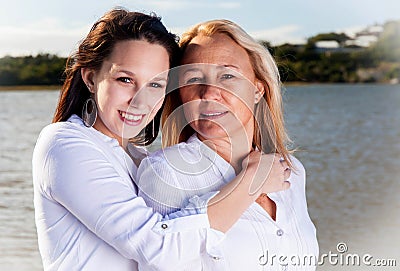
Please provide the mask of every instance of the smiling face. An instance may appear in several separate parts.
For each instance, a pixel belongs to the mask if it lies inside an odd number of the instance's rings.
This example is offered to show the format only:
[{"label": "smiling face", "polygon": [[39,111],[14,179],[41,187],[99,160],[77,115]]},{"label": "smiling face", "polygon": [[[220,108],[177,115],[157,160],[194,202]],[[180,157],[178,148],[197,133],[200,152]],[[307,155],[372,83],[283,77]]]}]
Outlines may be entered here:
[{"label": "smiling face", "polygon": [[183,67],[180,72],[180,95],[183,105],[185,116],[190,125],[198,134],[200,139],[231,138],[238,133],[247,132],[247,137],[251,140],[254,131],[253,112],[256,99],[260,93],[256,87],[257,81],[247,52],[225,34],[215,34],[211,36],[197,36],[188,44],[183,57],[183,64],[190,64]]},{"label": "smiling face", "polygon": [[93,127],[106,135],[117,139],[122,146],[122,138],[128,139],[137,135],[154,117],[157,112],[160,108],[164,99],[169,66],[169,56],[164,47],[141,40],[124,40],[116,43],[111,54],[103,63],[100,70],[96,71],[85,69],[82,70],[82,76],[85,82],[93,93],[97,104],[98,113],[98,117]]}]

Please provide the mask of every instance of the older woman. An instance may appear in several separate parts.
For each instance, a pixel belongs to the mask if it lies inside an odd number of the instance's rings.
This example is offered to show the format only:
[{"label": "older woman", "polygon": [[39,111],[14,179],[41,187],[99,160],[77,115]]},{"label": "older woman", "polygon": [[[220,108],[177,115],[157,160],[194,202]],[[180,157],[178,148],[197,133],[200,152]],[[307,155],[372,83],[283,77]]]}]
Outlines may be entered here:
[{"label": "older woman", "polygon": [[[224,240],[212,257],[204,253],[201,257],[185,266],[181,266],[181,270],[276,270],[280,267],[287,270],[314,270],[318,248],[315,228],[308,214],[305,193],[305,171],[302,165],[286,148],[288,138],[285,132],[283,118],[279,75],[275,62],[269,53],[237,25],[227,20],[215,20],[196,25],[184,34],[180,43],[183,53],[182,65],[179,70],[179,90],[168,94],[163,115],[163,141],[166,146],[176,145],[154,153],[143,161],[138,171],[139,193],[151,207],[164,214],[170,213],[186,205],[188,199],[193,195],[216,189],[231,181],[235,175],[243,170],[242,161],[252,150],[257,149],[265,153],[279,153],[290,168],[284,172],[292,170],[290,178],[291,187],[287,190],[263,194],[258,198],[257,203],[252,204],[233,227],[228,231]],[[153,179],[158,181],[147,182],[143,179]]]}]

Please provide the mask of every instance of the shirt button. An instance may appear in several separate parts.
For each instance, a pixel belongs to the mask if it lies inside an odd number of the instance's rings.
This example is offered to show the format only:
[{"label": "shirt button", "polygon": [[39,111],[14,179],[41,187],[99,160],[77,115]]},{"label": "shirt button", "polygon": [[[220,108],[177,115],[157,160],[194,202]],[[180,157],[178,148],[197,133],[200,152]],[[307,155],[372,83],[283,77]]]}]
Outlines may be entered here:
[{"label": "shirt button", "polygon": [[168,227],[168,225],[166,224],[162,224],[161,227],[163,229],[167,229]]},{"label": "shirt button", "polygon": [[283,234],[283,230],[282,229],[278,229],[276,233],[278,237],[279,236],[282,236]]}]

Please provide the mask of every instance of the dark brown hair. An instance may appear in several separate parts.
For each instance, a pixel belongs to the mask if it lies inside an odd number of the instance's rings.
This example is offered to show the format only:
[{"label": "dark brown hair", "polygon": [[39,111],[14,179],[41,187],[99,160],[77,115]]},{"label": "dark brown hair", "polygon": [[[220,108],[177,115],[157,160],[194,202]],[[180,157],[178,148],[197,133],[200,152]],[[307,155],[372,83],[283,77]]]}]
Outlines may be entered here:
[{"label": "dark brown hair", "polygon": [[[65,75],[65,80],[61,90],[59,102],[52,122],[66,121],[71,115],[75,114],[82,117],[82,109],[85,101],[90,97],[90,93],[85,84],[81,76],[81,68],[87,68],[99,71],[103,63],[111,54],[114,47],[117,42],[127,40],[144,40],[150,43],[163,46],[169,54],[170,68],[177,66],[179,55],[179,48],[177,44],[178,37],[168,31],[162,23],[160,18],[154,14],[148,15],[137,12],[130,12],[122,8],[118,8],[110,11],[105,14],[94,24],[86,37],[80,44],[78,50],[69,57],[66,64]],[[158,133],[161,115],[161,109],[156,115],[154,119],[154,129],[152,123],[149,123],[133,141],[142,144],[150,144],[157,137]]]}]

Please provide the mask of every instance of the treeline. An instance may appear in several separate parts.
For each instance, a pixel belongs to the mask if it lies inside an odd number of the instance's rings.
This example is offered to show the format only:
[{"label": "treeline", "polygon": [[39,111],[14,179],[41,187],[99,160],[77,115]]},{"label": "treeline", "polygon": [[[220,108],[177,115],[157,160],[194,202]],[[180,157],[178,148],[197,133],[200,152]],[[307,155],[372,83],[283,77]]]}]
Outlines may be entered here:
[{"label": "treeline", "polygon": [[[276,47],[270,47],[268,43],[264,43],[270,50],[277,61],[281,76],[282,81],[327,82],[399,82],[400,78],[400,21],[393,21],[385,24],[383,31],[380,35],[378,41],[368,48],[364,48],[355,46],[346,46],[345,42],[351,39],[344,34],[329,33],[317,35],[308,39],[307,44],[300,46],[286,44]],[[336,41],[340,46],[339,48],[325,49],[317,48],[315,44],[319,41]]]},{"label": "treeline", "polygon": [[36,56],[12,57],[8,56],[0,58],[0,85],[6,86],[17,85],[60,85],[61,83],[62,74],[65,68],[66,58],[58,57],[57,55],[47,54],[39,54]]},{"label": "treeline", "polygon": [[[277,62],[283,82],[388,82],[392,80],[400,81],[400,21],[392,21],[385,24],[377,42],[367,49],[355,46],[346,46],[345,42],[350,39],[344,34],[330,33],[320,34],[310,38],[305,45],[296,45],[286,44],[274,47],[267,42],[262,42],[271,52]],[[8,56],[0,58],[0,86],[23,85],[62,85],[63,72],[65,68],[66,58],[50,54],[39,54],[35,56],[12,57]],[[316,46],[318,41],[332,41],[336,41],[342,46],[332,49],[321,49]]]}]

